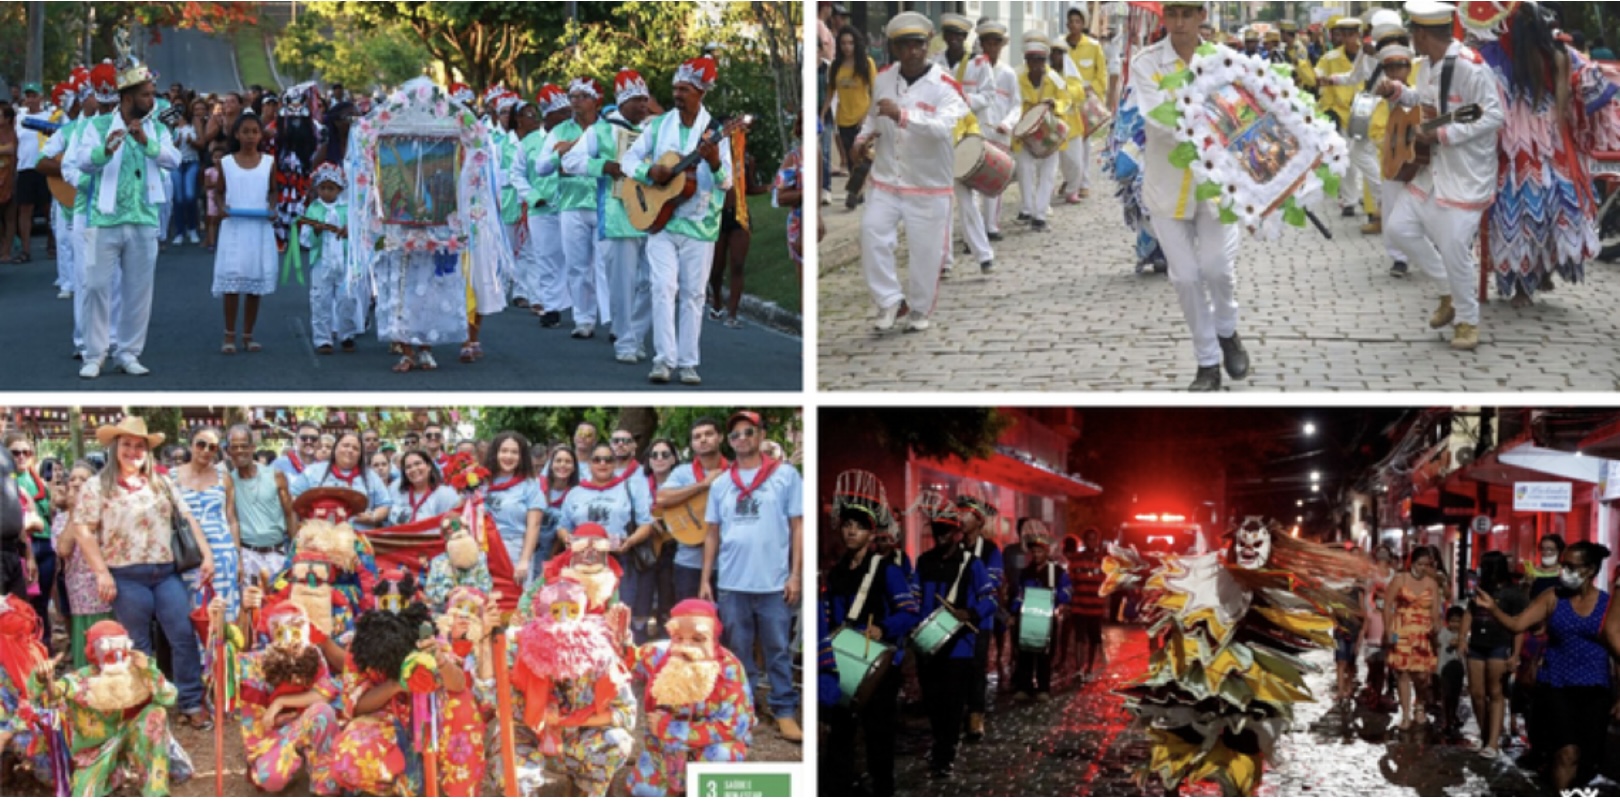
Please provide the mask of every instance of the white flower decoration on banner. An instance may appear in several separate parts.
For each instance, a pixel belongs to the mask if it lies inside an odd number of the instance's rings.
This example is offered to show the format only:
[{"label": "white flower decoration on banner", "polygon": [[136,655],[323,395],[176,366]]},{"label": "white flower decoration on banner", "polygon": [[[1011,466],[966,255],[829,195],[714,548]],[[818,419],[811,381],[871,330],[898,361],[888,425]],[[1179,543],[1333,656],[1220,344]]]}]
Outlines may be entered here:
[{"label": "white flower decoration on banner", "polygon": [[1192,171],[1198,200],[1216,202],[1224,224],[1240,224],[1264,240],[1277,238],[1284,223],[1303,228],[1307,210],[1327,195],[1335,195],[1349,165],[1348,146],[1330,120],[1318,114],[1314,100],[1295,85],[1291,68],[1208,43],[1200,47],[1187,70],[1164,77],[1160,84],[1171,99],[1147,115],[1174,132],[1180,144],[1171,154],[1172,166]]}]

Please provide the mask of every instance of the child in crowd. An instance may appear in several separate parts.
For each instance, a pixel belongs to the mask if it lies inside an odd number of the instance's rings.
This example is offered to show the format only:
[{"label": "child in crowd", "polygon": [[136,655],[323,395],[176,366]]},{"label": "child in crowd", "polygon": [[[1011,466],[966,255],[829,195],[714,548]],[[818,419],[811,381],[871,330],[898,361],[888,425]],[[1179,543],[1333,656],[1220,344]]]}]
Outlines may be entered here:
[{"label": "child in crowd", "polygon": [[224,299],[225,330],[222,354],[231,355],[237,353],[236,336],[237,309],[244,295],[246,300],[243,316],[242,342],[246,351],[252,353],[262,350],[253,336],[261,298],[275,292],[277,279],[277,249],[270,214],[273,203],[271,174],[274,164],[260,152],[258,145],[264,134],[264,128],[256,116],[244,113],[234,128],[236,150],[221,163],[221,194],[225,199],[214,268],[213,295]]},{"label": "child in crowd", "polygon": [[341,201],[345,180],[342,168],[329,163],[318,167],[311,177],[316,199],[307,206],[300,224],[300,245],[310,250],[310,292],[312,339],[320,355],[334,354],[334,342],[340,342],[345,354],[356,351],[355,336],[363,329],[364,309],[345,288],[347,268],[348,204]]},{"label": "child in crowd", "polygon": [[1447,739],[1459,737],[1461,728],[1458,713],[1466,672],[1465,666],[1458,648],[1462,633],[1464,610],[1461,606],[1452,606],[1447,610],[1445,625],[1438,633],[1439,645],[1439,683],[1441,704],[1442,736]]},{"label": "child in crowd", "polygon": [[210,146],[209,157],[209,166],[205,172],[206,245],[208,252],[212,253],[216,251],[217,238],[224,211],[222,164],[227,154],[226,145],[221,141],[216,141]]}]

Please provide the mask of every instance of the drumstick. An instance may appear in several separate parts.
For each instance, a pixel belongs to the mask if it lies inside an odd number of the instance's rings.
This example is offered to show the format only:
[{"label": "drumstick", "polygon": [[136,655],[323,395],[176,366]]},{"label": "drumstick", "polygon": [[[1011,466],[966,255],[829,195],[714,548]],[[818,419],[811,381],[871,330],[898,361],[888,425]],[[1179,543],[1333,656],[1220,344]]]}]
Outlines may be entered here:
[{"label": "drumstick", "polygon": [[863,651],[863,660],[869,659],[870,653],[870,644],[872,639],[870,631],[874,621],[874,614],[869,612],[867,627],[864,633],[865,639],[865,647]]},{"label": "drumstick", "polygon": [[[946,608],[954,613],[957,609],[944,598],[936,593],[936,599]],[[979,630],[971,623],[966,621],[962,621],[964,626],[974,633],[979,634]]]}]

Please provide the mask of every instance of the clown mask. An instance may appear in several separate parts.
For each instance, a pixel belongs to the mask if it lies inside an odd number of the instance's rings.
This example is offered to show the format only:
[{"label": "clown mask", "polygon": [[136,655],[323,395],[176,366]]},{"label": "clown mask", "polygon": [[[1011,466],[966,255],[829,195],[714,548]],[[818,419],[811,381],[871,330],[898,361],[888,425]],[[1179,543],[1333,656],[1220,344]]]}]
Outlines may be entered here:
[{"label": "clown mask", "polygon": [[308,646],[310,637],[310,623],[302,614],[284,614],[270,618],[268,624],[272,645],[276,649],[288,652],[301,652]]},{"label": "clown mask", "polygon": [[332,567],[324,562],[302,559],[294,564],[291,570],[292,582],[289,599],[305,610],[309,624],[327,636],[333,635]]},{"label": "clown mask", "polygon": [[698,617],[672,619],[669,624],[670,641],[669,658],[654,679],[650,692],[659,705],[673,707],[685,706],[703,702],[713,693],[722,665],[716,658],[716,631],[713,619]]},{"label": "clown mask", "polygon": [[450,564],[457,570],[469,570],[477,566],[482,555],[478,542],[463,528],[457,526],[447,532],[446,552]]},{"label": "clown mask", "polygon": [[133,642],[126,636],[104,637],[95,644],[93,657],[98,672],[87,680],[87,704],[95,709],[104,712],[115,712],[131,709],[145,704],[152,695],[152,690],[144,674],[135,670]]},{"label": "clown mask", "polygon": [[485,639],[486,633],[484,617],[487,603],[479,595],[471,592],[458,591],[452,593],[448,601],[446,613],[437,617],[435,622],[440,636],[449,640],[457,656],[464,658],[471,653],[474,647]]},{"label": "clown mask", "polygon": [[1260,518],[1248,518],[1236,531],[1234,548],[1236,561],[1239,567],[1250,570],[1259,570],[1264,568],[1269,561],[1273,549],[1272,536],[1269,528]]},{"label": "clown mask", "polygon": [[570,545],[571,556],[568,564],[575,570],[583,573],[598,572],[606,567],[608,541],[602,538],[592,537],[576,538]]}]

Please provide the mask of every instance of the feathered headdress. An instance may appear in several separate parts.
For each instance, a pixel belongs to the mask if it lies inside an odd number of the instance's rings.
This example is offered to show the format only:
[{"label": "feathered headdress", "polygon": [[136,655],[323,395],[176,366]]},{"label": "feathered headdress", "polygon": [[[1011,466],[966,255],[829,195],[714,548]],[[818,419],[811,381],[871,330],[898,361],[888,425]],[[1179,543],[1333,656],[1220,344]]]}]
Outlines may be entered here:
[{"label": "feathered headdress", "polygon": [[640,74],[634,70],[627,68],[622,68],[617,74],[615,81],[615,88],[616,102],[621,106],[630,100],[637,98],[647,98],[651,96],[646,82]]},{"label": "feathered headdress", "polygon": [[869,518],[874,529],[888,529],[891,523],[885,489],[875,475],[867,471],[851,470],[840,474],[837,478],[832,510],[835,517],[841,519],[848,512],[863,513]]},{"label": "feathered headdress", "polygon": [[343,170],[339,165],[329,162],[324,162],[313,171],[310,181],[310,187],[318,187],[322,184],[328,182],[334,183],[341,189],[347,186]]},{"label": "feathered headdress", "polygon": [[674,76],[673,84],[686,83],[702,92],[706,93],[712,89],[717,79],[718,67],[713,58],[706,56],[702,56],[685,61],[677,70]]},{"label": "feathered headdress", "polygon": [[603,96],[602,86],[596,79],[588,77],[581,77],[571,81],[568,88],[568,95],[585,94],[600,100]]}]

